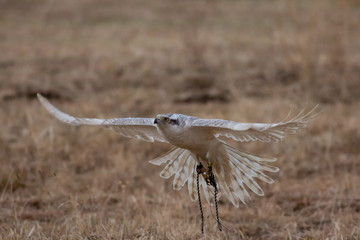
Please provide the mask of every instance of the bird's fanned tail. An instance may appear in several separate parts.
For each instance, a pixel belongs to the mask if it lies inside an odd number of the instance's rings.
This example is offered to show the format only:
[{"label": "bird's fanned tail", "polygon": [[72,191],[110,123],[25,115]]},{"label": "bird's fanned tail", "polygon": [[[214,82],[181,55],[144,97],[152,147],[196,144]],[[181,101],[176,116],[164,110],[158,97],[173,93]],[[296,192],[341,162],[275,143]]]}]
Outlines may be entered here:
[{"label": "bird's fanned tail", "polygon": [[[155,159],[148,161],[155,165],[159,165],[166,164],[164,168],[160,173],[160,177],[167,179],[174,175],[173,186],[173,190],[180,190],[187,182],[189,194],[192,201],[196,201],[198,198],[197,194],[196,181],[196,169],[197,165],[196,158],[195,154],[186,149],[180,148],[174,148],[165,154]],[[203,178],[199,178],[199,182],[204,194],[206,200],[210,203],[211,198],[210,195],[210,190]]]},{"label": "bird's fanned tail", "polygon": [[[234,206],[239,207],[239,200],[245,204],[250,197],[248,190],[249,189],[259,196],[263,196],[264,192],[255,179],[256,178],[270,184],[274,182],[271,178],[264,173],[264,171],[273,172],[277,172],[279,168],[269,165],[268,163],[276,161],[276,158],[259,157],[236,149],[222,142],[222,151],[217,151],[209,155],[210,159],[213,165],[213,172],[215,175],[220,194],[223,195],[231,201]],[[196,168],[198,164],[196,160],[196,155],[185,149],[179,148],[175,148],[164,155],[149,162],[155,165],[159,165],[166,164],[163,170],[161,171],[160,176],[167,179],[174,175],[173,186],[174,190],[180,190],[187,182],[190,197],[193,202],[198,199],[196,190]],[[212,198],[211,196],[213,188],[207,185],[203,177],[198,180],[206,200],[210,203]]]}]

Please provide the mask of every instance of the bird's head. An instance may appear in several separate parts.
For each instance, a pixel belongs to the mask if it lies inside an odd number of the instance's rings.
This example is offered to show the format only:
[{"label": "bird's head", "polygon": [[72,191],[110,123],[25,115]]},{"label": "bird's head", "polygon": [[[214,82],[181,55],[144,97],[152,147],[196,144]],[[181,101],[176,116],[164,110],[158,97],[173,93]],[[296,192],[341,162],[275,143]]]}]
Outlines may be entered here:
[{"label": "bird's head", "polygon": [[154,122],[158,127],[163,128],[168,128],[177,129],[183,126],[182,121],[179,114],[158,114],[155,119]]}]

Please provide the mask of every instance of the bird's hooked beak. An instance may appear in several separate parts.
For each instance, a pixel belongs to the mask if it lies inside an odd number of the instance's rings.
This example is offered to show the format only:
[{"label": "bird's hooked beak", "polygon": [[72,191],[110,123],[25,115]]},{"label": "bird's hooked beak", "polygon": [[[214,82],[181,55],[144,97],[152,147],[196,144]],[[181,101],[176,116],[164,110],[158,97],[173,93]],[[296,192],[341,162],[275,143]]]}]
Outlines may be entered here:
[{"label": "bird's hooked beak", "polygon": [[158,124],[159,120],[159,118],[155,118],[154,123],[154,124]]}]

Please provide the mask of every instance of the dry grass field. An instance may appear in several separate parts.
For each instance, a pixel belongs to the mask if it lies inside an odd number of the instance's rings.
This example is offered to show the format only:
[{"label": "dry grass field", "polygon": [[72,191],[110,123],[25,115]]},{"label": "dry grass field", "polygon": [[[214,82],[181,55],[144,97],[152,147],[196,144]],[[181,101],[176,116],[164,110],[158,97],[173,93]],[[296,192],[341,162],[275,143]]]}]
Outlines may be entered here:
[{"label": "dry grass field", "polygon": [[[201,1],[77,0],[0,0],[0,239],[283,239],[360,239],[360,3],[355,0],[288,1],[284,0]],[[55,105],[66,112],[77,116],[106,118],[119,117],[153,117],[158,113],[176,112],[206,118],[221,118],[247,122],[273,122],[283,119],[291,108],[294,113],[305,106],[321,105],[324,111],[309,127],[279,143],[233,144],[238,148],[260,155],[276,157],[280,172],[270,175],[276,180],[273,185],[261,184],[265,192],[264,198],[252,195],[252,201],[238,209],[222,198],[220,202],[220,216],[224,226],[224,232],[218,232],[213,208],[205,204],[205,235],[200,233],[200,217],[197,203],[190,200],[186,189],[174,192],[171,181],[159,178],[160,168],[147,162],[171,149],[169,145],[158,143],[148,143],[125,138],[103,128],[89,127],[72,127],[58,122],[45,111],[35,97],[35,92],[41,92]]]}]

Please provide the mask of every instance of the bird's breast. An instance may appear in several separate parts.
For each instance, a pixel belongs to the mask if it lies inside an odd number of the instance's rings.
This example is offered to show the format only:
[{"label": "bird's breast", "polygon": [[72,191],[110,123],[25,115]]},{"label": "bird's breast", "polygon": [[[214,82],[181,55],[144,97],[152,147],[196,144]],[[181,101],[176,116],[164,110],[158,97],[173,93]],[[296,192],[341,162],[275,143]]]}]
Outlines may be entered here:
[{"label": "bird's breast", "polygon": [[193,128],[187,127],[180,129],[175,129],[177,128],[171,129],[158,127],[159,133],[170,143],[178,147],[184,148],[194,152],[199,153],[207,152],[211,141],[215,139],[214,135],[211,132],[204,128]]}]

